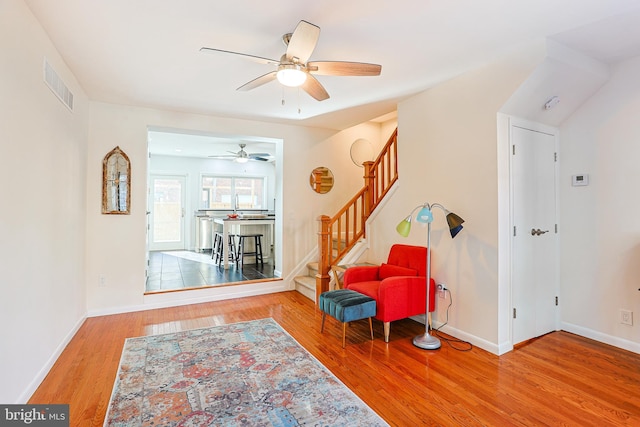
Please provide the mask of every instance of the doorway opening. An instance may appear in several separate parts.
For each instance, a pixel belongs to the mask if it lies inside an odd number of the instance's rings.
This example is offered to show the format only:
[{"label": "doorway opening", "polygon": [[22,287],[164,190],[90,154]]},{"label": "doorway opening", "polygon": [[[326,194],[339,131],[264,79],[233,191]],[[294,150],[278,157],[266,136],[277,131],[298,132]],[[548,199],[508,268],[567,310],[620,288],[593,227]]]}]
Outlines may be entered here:
[{"label": "doorway opening", "polygon": [[186,197],[185,193],[186,181],[186,176],[166,175],[158,175],[154,174],[150,176],[149,237],[149,250],[153,251],[162,250],[185,250],[185,221]]},{"label": "doorway opening", "polygon": [[[227,135],[162,128],[148,128],[148,159],[147,272],[146,293],[163,292],[214,286],[223,286],[250,282],[280,280],[281,246],[281,190],[282,140],[278,139],[241,135]],[[235,215],[242,219],[242,230],[265,234],[265,265],[256,266],[249,262],[236,266],[234,262],[216,263],[212,256],[213,235],[222,222]],[[261,218],[260,224],[269,223],[262,228],[251,224],[253,218]],[[240,144],[247,155],[237,156]],[[227,182],[235,184],[225,186]]]}]

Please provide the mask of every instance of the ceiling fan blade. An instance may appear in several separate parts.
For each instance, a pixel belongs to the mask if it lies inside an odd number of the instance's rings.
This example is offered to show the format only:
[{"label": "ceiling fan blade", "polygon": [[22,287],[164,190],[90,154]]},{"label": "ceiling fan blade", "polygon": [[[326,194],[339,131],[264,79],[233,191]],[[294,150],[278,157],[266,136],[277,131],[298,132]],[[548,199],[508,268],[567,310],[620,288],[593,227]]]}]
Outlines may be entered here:
[{"label": "ceiling fan blade", "polygon": [[272,156],[268,153],[249,153],[248,156],[251,157],[269,157]]},{"label": "ceiling fan blade", "polygon": [[205,47],[201,47],[199,52],[210,53],[222,53],[235,55],[244,57],[259,63],[266,64],[273,64],[278,65],[279,61],[267,58],[260,57],[252,55],[236,52],[217,49]]},{"label": "ceiling fan blade", "polygon": [[307,63],[307,68],[309,72],[318,75],[354,76],[378,76],[381,72],[381,65],[355,62],[331,61],[315,61]]},{"label": "ceiling fan blade", "polygon": [[272,81],[276,79],[276,70],[271,72],[263,75],[239,87],[237,90],[242,91],[247,91],[256,88]]},{"label": "ceiling fan blade", "polygon": [[306,63],[314,50],[318,40],[320,32],[320,28],[317,26],[306,21],[302,20],[299,23],[290,38],[286,52],[286,58],[290,60],[297,58],[299,63]]},{"label": "ceiling fan blade", "polygon": [[308,75],[307,78],[301,87],[307,93],[318,101],[322,101],[328,99],[329,95],[325,89],[317,79],[313,75]]},{"label": "ceiling fan blade", "polygon": [[221,159],[234,159],[238,156],[236,155],[209,155],[208,158]]},{"label": "ceiling fan blade", "polygon": [[269,161],[269,158],[258,156],[251,156],[250,154],[249,158],[250,160],[263,161]]}]

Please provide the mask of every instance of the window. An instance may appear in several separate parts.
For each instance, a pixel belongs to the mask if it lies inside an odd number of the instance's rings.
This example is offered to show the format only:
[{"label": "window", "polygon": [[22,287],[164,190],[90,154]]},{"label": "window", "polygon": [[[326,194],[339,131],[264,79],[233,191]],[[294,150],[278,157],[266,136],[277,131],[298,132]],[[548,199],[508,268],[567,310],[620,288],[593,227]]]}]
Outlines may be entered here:
[{"label": "window", "polygon": [[238,209],[265,209],[265,177],[234,177],[212,176],[202,176],[201,209],[225,209],[229,210]]}]

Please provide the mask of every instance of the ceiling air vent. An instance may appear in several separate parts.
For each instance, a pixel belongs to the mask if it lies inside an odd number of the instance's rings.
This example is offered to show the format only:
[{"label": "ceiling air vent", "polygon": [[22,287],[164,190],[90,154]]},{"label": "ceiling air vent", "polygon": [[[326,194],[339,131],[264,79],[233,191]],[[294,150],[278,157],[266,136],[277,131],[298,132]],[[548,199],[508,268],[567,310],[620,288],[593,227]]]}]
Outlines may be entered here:
[{"label": "ceiling air vent", "polygon": [[73,94],[64,83],[52,67],[45,57],[44,62],[44,80],[47,85],[52,91],[67,108],[71,111],[73,111]]}]

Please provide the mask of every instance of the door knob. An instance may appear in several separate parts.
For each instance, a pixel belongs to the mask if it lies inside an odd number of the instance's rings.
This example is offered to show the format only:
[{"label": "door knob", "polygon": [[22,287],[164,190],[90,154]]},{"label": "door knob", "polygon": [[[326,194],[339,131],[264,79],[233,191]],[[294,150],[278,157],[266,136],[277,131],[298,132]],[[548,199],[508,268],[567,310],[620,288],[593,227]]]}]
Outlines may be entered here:
[{"label": "door knob", "polygon": [[533,229],[532,227],[531,234],[532,235],[539,235],[544,234],[548,232],[549,232],[549,230],[541,231],[543,230],[537,229]]}]

